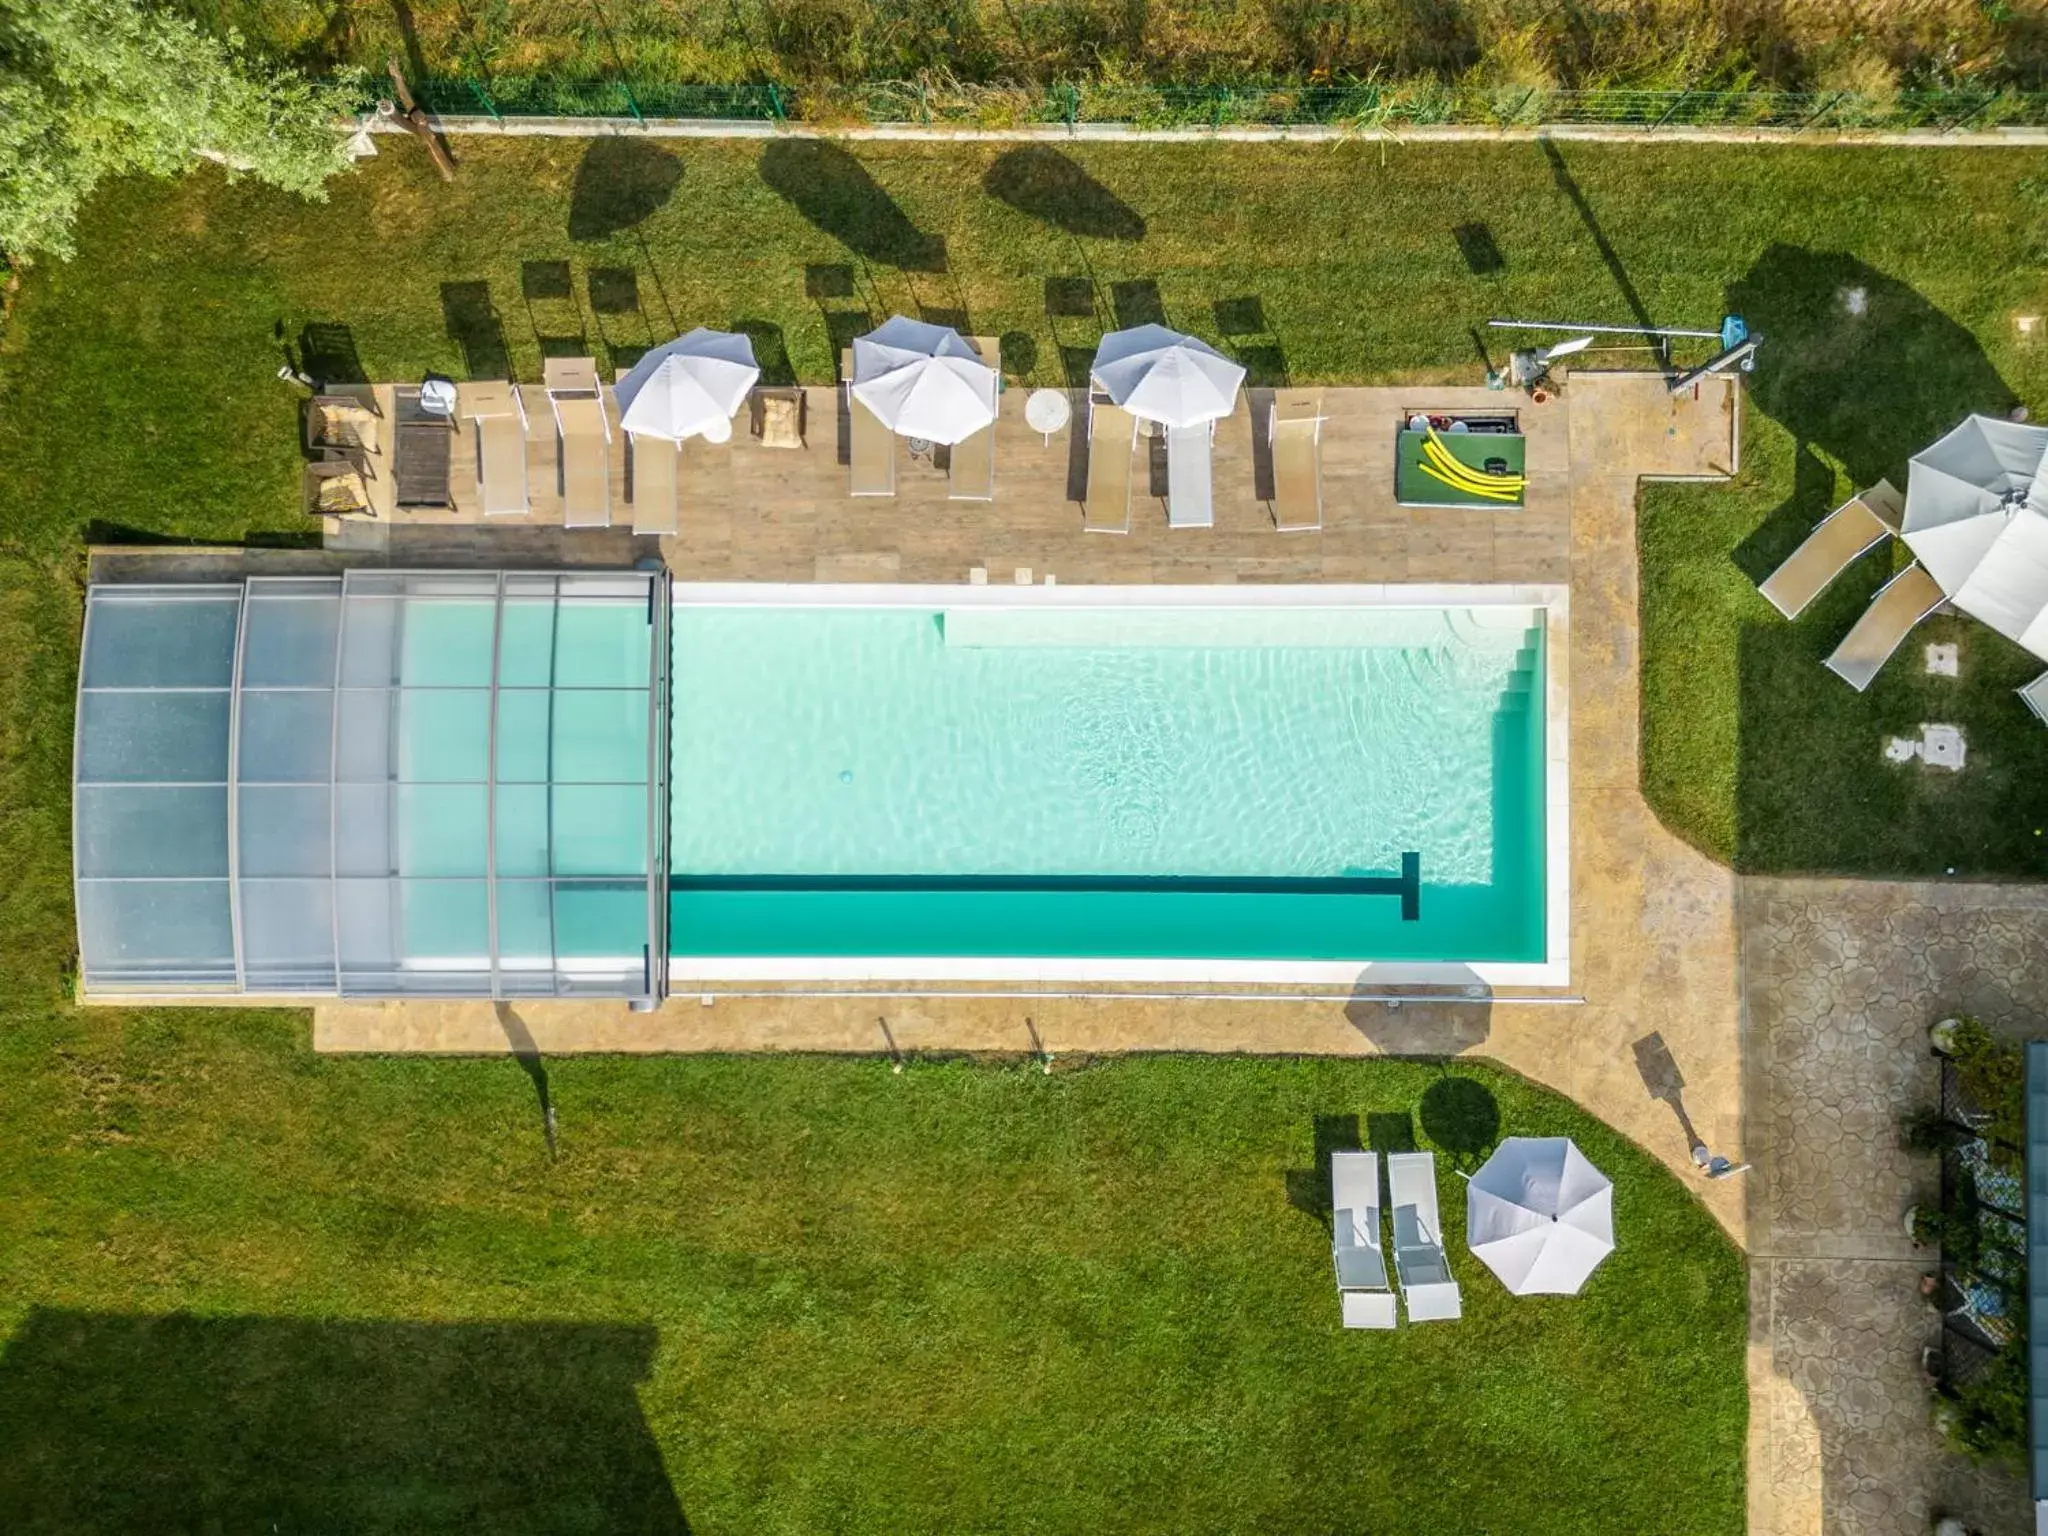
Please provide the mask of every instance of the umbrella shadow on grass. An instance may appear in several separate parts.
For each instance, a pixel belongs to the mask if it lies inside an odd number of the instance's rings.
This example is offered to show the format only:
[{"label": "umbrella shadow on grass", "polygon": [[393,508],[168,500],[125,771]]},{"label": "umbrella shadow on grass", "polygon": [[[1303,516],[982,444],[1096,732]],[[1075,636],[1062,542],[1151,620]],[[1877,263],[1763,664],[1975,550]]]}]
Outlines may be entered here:
[{"label": "umbrella shadow on grass", "polygon": [[568,237],[579,242],[601,240],[639,225],[667,204],[685,176],[681,158],[659,145],[637,139],[605,137],[594,140],[579,164],[572,187],[568,217]]},{"label": "umbrella shadow on grass", "polygon": [[765,183],[793,206],[809,222],[866,260],[906,271],[939,273],[948,270],[944,238],[921,231],[853,154],[825,140],[788,139],[771,142],[760,155],[759,172]]},{"label": "umbrella shadow on grass", "polygon": [[1799,443],[1835,459],[1860,489],[1885,476],[1903,490],[1906,461],[1975,411],[2002,416],[2018,401],[1973,334],[1909,286],[1846,254],[1773,244],[1726,294],[1727,307],[1765,338],[1747,393],[1757,409],[1786,428]]},{"label": "umbrella shadow on grass", "polygon": [[1490,1154],[1500,1137],[1501,1117],[1498,1103],[1491,1091],[1472,1078],[1446,1074],[1430,1085],[1421,1098],[1418,1112],[1423,1133],[1455,1168],[1476,1168]]},{"label": "umbrella shadow on grass", "polygon": [[1020,212],[1043,221],[1075,237],[1137,242],[1147,237],[1145,218],[1074,160],[1048,145],[1031,145],[1008,151],[998,156],[982,180],[985,193]]}]

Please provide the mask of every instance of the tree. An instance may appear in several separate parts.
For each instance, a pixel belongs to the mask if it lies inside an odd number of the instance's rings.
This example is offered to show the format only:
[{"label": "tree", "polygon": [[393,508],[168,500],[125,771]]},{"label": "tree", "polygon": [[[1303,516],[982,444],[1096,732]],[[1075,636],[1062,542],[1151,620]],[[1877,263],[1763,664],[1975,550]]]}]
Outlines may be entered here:
[{"label": "tree", "polygon": [[73,223],[81,204],[101,178],[124,174],[175,175],[203,156],[312,199],[323,199],[326,178],[348,166],[346,121],[357,101],[354,82],[318,83],[250,57],[236,32],[213,38],[187,19],[139,0],[0,0],[0,252],[16,260],[37,253],[71,256]]}]

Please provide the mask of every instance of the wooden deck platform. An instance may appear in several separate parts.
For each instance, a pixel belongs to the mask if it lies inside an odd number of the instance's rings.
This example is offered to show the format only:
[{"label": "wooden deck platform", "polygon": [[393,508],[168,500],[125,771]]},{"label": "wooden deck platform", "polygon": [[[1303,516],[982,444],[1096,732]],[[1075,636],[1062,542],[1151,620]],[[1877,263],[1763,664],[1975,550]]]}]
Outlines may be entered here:
[{"label": "wooden deck platform", "polygon": [[[944,448],[916,457],[898,441],[896,496],[854,498],[848,490],[848,418],[839,388],[806,389],[807,440],[801,449],[770,448],[749,436],[745,411],[729,444],[686,443],[680,460],[680,532],[660,545],[681,580],[963,582],[975,567],[1006,583],[1021,569],[1070,581],[1563,581],[1569,578],[1569,497],[1575,454],[1583,475],[1614,447],[1613,470],[1632,475],[1721,476],[1733,465],[1733,383],[1713,379],[1696,399],[1672,401],[1655,375],[1584,374],[1547,403],[1473,387],[1327,388],[1322,436],[1323,530],[1281,533],[1272,524],[1272,466],[1265,432],[1271,392],[1250,390],[1215,435],[1213,529],[1168,530],[1164,444],[1141,439],[1133,479],[1131,531],[1124,535],[1083,532],[1079,499],[1087,480],[1086,402],[1075,396],[1074,425],[1046,440],[1024,421],[1025,389],[1011,387],[1000,398],[993,502],[950,500]],[[1528,504],[1517,509],[1404,509],[1393,498],[1398,423],[1415,410],[1517,412],[1527,439]],[[405,509],[392,504],[390,473],[376,473],[377,519],[395,532],[561,526],[557,444],[545,391],[524,385],[531,512],[485,518],[478,507],[474,433],[458,429],[451,461],[450,507]],[[629,526],[625,440],[615,413],[611,463],[613,524]],[[337,541],[355,546],[370,532],[359,521]],[[361,386],[388,411],[391,386]]]}]

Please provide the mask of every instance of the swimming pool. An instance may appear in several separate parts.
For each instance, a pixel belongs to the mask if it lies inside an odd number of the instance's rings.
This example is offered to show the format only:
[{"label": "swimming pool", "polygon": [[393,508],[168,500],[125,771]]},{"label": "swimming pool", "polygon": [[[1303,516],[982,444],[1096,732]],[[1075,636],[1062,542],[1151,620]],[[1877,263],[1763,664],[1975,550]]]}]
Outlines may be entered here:
[{"label": "swimming pool", "polygon": [[1467,968],[1495,978],[1549,979],[1562,961],[1561,696],[1550,684],[1547,631],[1564,595],[1549,588],[937,588],[678,584],[671,618],[670,953],[674,977],[1337,977],[1374,963]]}]

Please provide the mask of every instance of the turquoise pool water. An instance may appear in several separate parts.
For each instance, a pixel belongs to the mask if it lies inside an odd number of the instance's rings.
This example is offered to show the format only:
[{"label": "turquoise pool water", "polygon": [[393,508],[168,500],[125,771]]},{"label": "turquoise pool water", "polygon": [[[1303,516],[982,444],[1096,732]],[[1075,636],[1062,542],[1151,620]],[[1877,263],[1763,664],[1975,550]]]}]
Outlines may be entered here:
[{"label": "turquoise pool water", "polygon": [[671,952],[681,955],[1087,957],[1538,962],[1544,955],[1542,613],[1532,609],[958,608],[727,606],[679,602],[672,616]]}]

